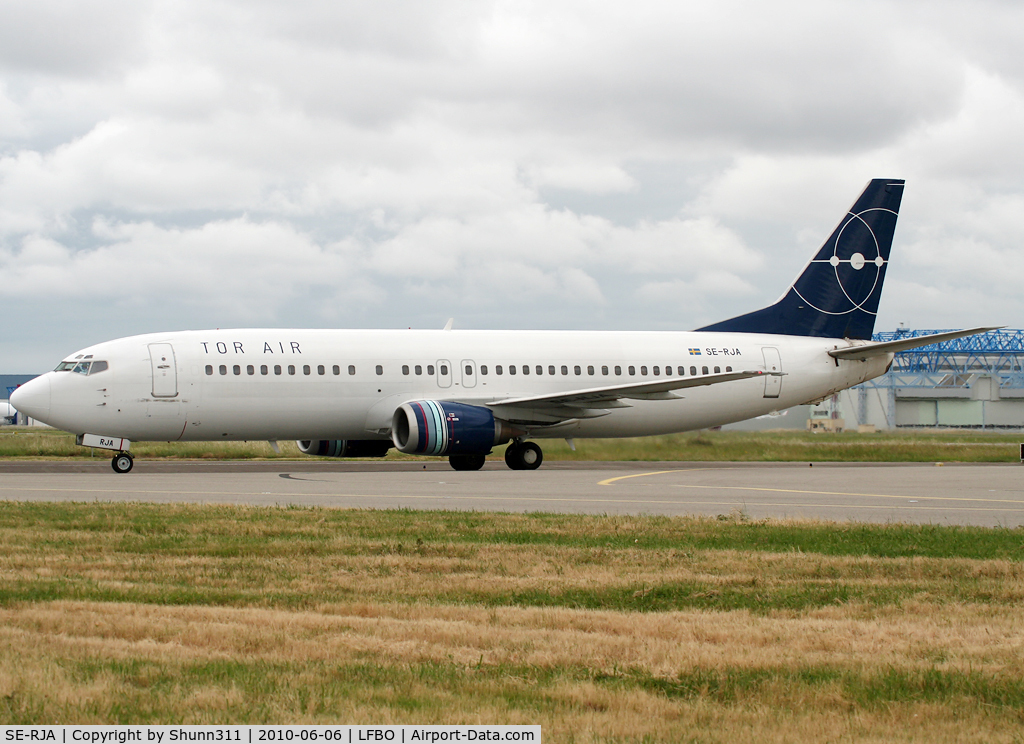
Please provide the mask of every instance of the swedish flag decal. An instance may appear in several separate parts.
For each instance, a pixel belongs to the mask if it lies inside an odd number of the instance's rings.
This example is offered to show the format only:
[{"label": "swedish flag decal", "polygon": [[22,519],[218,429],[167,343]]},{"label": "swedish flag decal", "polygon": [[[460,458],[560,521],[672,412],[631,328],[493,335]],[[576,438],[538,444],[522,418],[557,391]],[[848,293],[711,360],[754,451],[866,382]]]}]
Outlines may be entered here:
[{"label": "swedish flag decal", "polygon": [[692,355],[701,355],[701,350],[698,348],[689,348],[689,354]]}]

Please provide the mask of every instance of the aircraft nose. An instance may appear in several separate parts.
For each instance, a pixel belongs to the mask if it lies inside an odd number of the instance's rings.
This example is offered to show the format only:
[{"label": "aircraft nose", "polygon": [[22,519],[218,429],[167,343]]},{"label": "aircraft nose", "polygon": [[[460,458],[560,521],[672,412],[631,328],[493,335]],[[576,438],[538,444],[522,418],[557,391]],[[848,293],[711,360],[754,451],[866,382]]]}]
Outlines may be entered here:
[{"label": "aircraft nose", "polygon": [[51,402],[51,392],[50,381],[47,375],[33,379],[22,385],[11,393],[10,400],[11,406],[21,413],[33,418],[44,421],[49,417]]}]

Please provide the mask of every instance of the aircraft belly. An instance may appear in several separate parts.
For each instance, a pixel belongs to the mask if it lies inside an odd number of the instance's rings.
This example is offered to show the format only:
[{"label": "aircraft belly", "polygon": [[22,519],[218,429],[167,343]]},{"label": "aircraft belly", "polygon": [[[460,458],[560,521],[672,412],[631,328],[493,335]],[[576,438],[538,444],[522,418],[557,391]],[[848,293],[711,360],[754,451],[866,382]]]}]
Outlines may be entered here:
[{"label": "aircraft belly", "polygon": [[366,412],[375,401],[363,398],[279,397],[264,396],[255,398],[205,399],[197,409],[182,439],[199,441],[208,440],[319,439],[366,439]]}]

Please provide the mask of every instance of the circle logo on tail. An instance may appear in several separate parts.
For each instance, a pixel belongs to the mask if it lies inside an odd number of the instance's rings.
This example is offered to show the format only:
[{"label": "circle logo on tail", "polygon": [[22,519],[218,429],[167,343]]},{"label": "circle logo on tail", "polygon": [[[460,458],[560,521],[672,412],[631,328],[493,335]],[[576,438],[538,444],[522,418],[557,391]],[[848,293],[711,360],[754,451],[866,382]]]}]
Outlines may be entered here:
[{"label": "circle logo on tail", "polygon": [[[834,273],[839,296],[827,288],[814,294],[837,302],[831,302],[833,309],[825,309],[806,297],[808,286],[802,294],[795,283],[793,289],[805,303],[819,312],[831,315],[845,315],[859,309],[872,315],[877,313],[864,307],[873,296],[879,285],[886,259],[882,256],[877,236],[867,218],[873,212],[884,212],[896,216],[896,211],[880,208],[873,208],[857,213],[849,213],[848,218],[838,231],[832,245],[832,255],[827,258],[814,258],[812,264],[829,264]],[[848,302],[848,307],[842,308],[845,303],[840,300],[843,296]]]}]

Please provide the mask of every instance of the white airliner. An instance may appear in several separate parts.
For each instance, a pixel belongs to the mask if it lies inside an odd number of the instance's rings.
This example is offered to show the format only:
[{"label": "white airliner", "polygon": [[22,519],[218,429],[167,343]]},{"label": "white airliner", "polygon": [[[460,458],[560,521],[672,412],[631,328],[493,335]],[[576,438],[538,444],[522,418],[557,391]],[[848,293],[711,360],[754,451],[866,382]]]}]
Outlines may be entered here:
[{"label": "white airliner", "polygon": [[437,330],[300,330],[266,329],[187,331],[134,336],[94,345],[68,356],[56,369],[23,385],[10,396],[14,407],[33,418],[78,435],[79,444],[113,450],[114,471],[131,471],[130,441],[226,441],[295,439],[306,454],[339,457],[383,456],[392,445],[405,453],[448,457],[455,470],[479,470],[492,447],[511,441],[504,458],[511,469],[535,469],[542,463],[542,451],[534,440],[547,438],[632,437],[686,431],[743,420],[825,397],[885,373],[896,351],[989,330],[978,328],[886,343],[870,342],[904,185],[902,180],[875,179],[867,187],[783,297],[769,307],[690,332],[477,331]]}]

